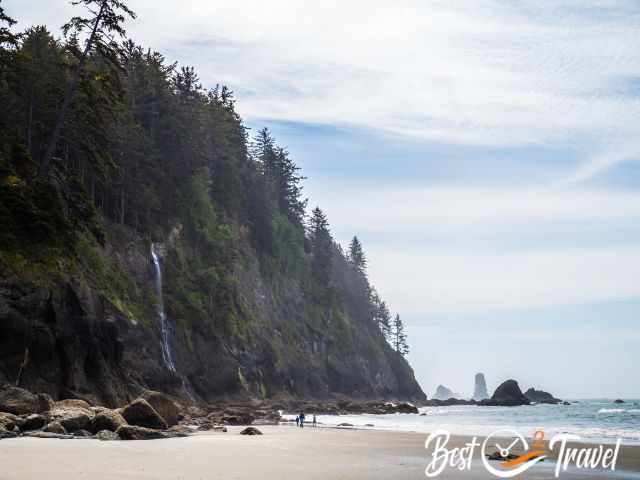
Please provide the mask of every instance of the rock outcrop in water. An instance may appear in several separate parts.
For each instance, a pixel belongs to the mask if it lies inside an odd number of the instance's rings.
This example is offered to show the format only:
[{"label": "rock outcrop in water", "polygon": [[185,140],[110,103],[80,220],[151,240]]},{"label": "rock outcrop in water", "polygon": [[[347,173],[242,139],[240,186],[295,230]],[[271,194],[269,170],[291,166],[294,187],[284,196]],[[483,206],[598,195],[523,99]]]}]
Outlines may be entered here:
[{"label": "rock outcrop in water", "polygon": [[562,403],[562,400],[556,398],[551,394],[547,392],[541,390],[537,390],[532,387],[527,390],[524,394],[528,399],[532,402],[543,404],[557,404]]},{"label": "rock outcrop in water", "polygon": [[447,387],[442,385],[438,385],[436,391],[432,397],[433,400],[447,400],[453,398],[457,398],[460,396]]},{"label": "rock outcrop in water", "polygon": [[485,377],[483,373],[478,373],[475,375],[473,400],[480,401],[484,400],[489,398],[486,383]]},{"label": "rock outcrop in water", "polygon": [[480,402],[481,405],[496,406],[513,406],[528,405],[532,402],[522,393],[517,381],[511,379],[504,382],[499,386],[497,388],[491,398]]}]

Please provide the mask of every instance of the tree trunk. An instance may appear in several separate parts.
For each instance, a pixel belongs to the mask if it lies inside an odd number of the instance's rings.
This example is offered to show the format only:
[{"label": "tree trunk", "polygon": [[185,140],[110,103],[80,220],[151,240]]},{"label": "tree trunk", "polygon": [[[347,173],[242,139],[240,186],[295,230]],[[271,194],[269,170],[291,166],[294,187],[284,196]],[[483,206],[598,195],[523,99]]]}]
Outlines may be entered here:
[{"label": "tree trunk", "polygon": [[54,153],[64,125],[66,115],[74,96],[80,76],[90,50],[95,40],[97,30],[101,22],[107,2],[107,0],[103,0],[101,7],[95,19],[91,34],[86,44],[70,83],[68,85],[62,105],[57,117],[54,129],[40,164],[39,175],[42,178],[47,177],[49,172],[50,163]]}]

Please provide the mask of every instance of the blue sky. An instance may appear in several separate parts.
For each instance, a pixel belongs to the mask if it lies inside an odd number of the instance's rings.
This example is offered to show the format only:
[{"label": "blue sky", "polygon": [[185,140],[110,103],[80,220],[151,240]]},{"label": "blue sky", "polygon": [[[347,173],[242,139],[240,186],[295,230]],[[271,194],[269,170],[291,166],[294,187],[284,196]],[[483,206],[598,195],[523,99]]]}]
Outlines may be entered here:
[{"label": "blue sky", "polygon": [[[408,324],[412,366],[429,396],[440,382],[461,393],[471,393],[474,373],[483,370],[491,389],[508,377],[568,397],[640,397],[640,377],[631,370],[639,364],[640,246],[640,3],[633,1],[601,0],[588,3],[576,1],[401,1],[251,2],[130,0],[139,17],[127,30],[135,40],[163,52],[169,60],[195,66],[205,86],[226,83],[238,94],[238,109],[252,129],[268,126],[303,168],[311,206],[318,204],[328,213],[336,239],[345,244],[354,233],[362,239],[369,258],[371,281]],[[73,9],[61,1],[4,0],[5,10],[25,24],[61,25]]]}]

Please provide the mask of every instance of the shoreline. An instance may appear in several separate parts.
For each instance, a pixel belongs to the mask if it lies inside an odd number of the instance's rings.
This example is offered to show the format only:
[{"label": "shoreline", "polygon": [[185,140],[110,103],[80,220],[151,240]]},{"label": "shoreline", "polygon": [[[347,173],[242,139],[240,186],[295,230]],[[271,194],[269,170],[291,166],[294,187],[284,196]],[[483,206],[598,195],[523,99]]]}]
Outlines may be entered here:
[{"label": "shoreline", "polygon": [[[268,480],[295,478],[314,479],[425,479],[424,471],[432,456],[424,447],[427,434],[333,427],[306,427],[302,429],[285,425],[257,425],[264,435],[254,436],[240,436],[241,426],[228,427],[228,432],[199,432],[187,437],[132,442],[128,441],[68,440],[29,438],[4,439],[0,444],[0,462],[3,466],[2,480],[29,479],[67,480],[75,478],[89,478],[99,480],[120,479],[263,478]],[[622,445],[615,473],[608,471],[572,471],[561,473],[560,478],[574,479],[615,478],[640,478],[640,447]],[[493,478],[484,468],[477,451],[471,469],[463,472],[450,468],[437,477],[442,479],[467,478],[473,480]],[[535,466],[519,478],[532,479],[553,478],[550,461]],[[452,436],[448,447],[463,446],[471,439],[466,436]]]}]

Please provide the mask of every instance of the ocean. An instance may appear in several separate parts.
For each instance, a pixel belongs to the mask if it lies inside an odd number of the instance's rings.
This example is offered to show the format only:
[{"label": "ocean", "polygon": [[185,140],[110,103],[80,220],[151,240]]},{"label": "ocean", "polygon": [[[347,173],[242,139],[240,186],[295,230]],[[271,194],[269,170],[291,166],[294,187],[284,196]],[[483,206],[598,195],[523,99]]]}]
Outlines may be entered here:
[{"label": "ocean", "polygon": [[[506,428],[514,429],[523,435],[531,436],[535,430],[544,429],[546,439],[558,433],[568,433],[580,436],[580,441],[610,444],[621,438],[623,445],[640,445],[640,400],[625,400],[625,404],[614,404],[612,400],[579,400],[569,405],[535,405],[515,407],[490,407],[468,406],[428,407],[420,408],[420,414],[362,415],[344,415],[338,416],[318,415],[316,420],[325,426],[336,426],[342,423],[347,423],[359,428],[368,428],[384,430],[422,432],[427,433],[439,428],[447,430],[452,434],[486,436],[498,430]],[[312,412],[306,412],[308,423],[312,418]]]}]

